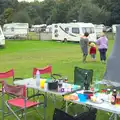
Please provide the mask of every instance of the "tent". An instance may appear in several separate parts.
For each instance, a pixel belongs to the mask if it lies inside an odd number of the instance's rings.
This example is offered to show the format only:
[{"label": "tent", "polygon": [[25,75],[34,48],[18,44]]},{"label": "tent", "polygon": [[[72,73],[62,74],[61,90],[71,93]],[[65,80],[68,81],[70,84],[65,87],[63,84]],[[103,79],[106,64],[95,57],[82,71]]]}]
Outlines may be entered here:
[{"label": "tent", "polygon": [[120,86],[120,25],[116,27],[117,29],[116,37],[115,40],[113,48],[111,54],[108,59],[106,67],[106,71],[104,75],[103,81],[107,83],[108,84],[110,84],[114,86]]}]

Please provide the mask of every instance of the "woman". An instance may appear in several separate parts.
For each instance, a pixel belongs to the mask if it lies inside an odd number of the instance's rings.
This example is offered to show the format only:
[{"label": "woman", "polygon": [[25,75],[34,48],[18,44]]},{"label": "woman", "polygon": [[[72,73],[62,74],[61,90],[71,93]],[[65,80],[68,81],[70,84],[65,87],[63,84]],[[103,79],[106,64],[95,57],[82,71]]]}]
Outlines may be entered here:
[{"label": "woman", "polygon": [[108,47],[108,40],[104,33],[101,33],[101,37],[97,40],[96,45],[97,43],[100,54],[100,58],[101,62],[106,63],[106,54]]},{"label": "woman", "polygon": [[85,35],[81,37],[80,40],[80,45],[83,55],[83,63],[87,62],[86,61],[86,58],[88,54],[88,48],[89,40],[88,39],[89,33],[85,32],[84,34]]}]

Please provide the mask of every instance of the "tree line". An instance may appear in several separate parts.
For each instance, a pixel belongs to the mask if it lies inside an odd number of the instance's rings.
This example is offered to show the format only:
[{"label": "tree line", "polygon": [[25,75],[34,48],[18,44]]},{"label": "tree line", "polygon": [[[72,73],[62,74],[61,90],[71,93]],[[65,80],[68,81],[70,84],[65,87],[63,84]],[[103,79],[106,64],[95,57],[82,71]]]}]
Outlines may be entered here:
[{"label": "tree line", "polygon": [[35,1],[30,3],[26,2],[19,2],[16,0],[0,0],[0,25],[2,25],[6,23],[17,22],[29,23],[30,25],[35,24],[43,24],[62,23],[71,22],[74,20],[76,20],[78,22],[91,22],[95,24],[102,24],[109,25],[116,24],[120,23],[120,0],[45,0],[42,2]]}]

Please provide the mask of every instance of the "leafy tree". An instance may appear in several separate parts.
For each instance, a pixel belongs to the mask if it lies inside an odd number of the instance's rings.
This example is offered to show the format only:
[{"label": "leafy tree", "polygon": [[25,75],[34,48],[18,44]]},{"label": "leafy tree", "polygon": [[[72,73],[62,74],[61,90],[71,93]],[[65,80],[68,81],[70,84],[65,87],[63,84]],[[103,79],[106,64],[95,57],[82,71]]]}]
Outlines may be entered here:
[{"label": "leafy tree", "polygon": [[112,4],[111,17],[111,23],[116,24],[120,24],[120,1],[118,0],[111,0]]},{"label": "leafy tree", "polygon": [[27,12],[25,11],[20,11],[16,13],[15,13],[13,18],[13,22],[17,22],[26,23],[32,24],[30,23],[32,22]]},{"label": "leafy tree", "polygon": [[33,19],[38,16],[37,13],[36,9],[34,7],[30,6],[26,7],[26,10],[31,19]]},{"label": "leafy tree", "polygon": [[88,4],[83,4],[81,8],[80,9],[80,16],[82,21],[86,22],[90,22],[99,24],[102,23],[106,23],[106,22],[110,15],[111,14],[104,9],[105,8],[100,8],[94,4],[90,3]]},{"label": "leafy tree", "polygon": [[44,23],[41,17],[39,16],[34,19],[34,24],[43,24]]},{"label": "leafy tree", "polygon": [[4,15],[4,19],[8,22],[12,22],[13,12],[14,11],[13,8],[7,8],[6,10],[5,8],[3,15]]},{"label": "leafy tree", "polygon": [[56,9],[56,1],[54,0],[45,0],[41,3],[40,7],[41,6],[40,14],[39,14],[43,19],[43,20],[45,24],[48,18],[49,20],[51,16],[51,12],[55,7]]}]

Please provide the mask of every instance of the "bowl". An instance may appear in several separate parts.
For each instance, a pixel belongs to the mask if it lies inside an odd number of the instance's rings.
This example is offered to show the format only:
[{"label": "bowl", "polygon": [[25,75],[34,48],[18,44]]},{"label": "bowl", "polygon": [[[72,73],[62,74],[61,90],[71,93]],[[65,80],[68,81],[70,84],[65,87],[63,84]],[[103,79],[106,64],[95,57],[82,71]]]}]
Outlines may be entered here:
[{"label": "bowl", "polygon": [[92,98],[90,97],[93,96],[93,92],[89,91],[84,91],[84,94],[88,96],[88,99]]},{"label": "bowl", "polygon": [[78,93],[78,97],[81,103],[82,102],[86,102],[88,97],[88,95],[84,94]]}]

